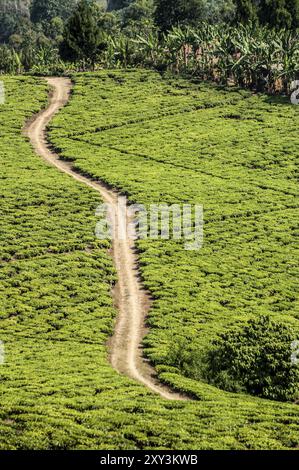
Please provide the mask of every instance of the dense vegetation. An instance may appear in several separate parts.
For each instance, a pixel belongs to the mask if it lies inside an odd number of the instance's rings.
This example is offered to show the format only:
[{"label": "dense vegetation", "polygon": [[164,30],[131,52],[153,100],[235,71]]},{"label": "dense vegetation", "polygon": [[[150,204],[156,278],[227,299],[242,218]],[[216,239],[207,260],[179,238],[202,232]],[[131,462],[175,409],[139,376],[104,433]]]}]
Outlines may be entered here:
[{"label": "dense vegetation", "polygon": [[106,2],[87,0],[67,2],[63,0],[52,0],[48,2],[33,0],[26,16],[22,9],[17,17],[4,9],[1,18],[0,41],[5,43],[0,49],[0,72],[9,73],[29,72],[38,75],[67,74],[73,71],[99,68],[148,67],[162,71],[169,70],[176,73],[190,74],[222,84],[233,83],[243,87],[270,93],[289,93],[293,81],[299,78],[299,0],[262,1],[246,0],[231,1],[215,0],[139,0],[110,2],[106,11]]},{"label": "dense vegetation", "polygon": [[[282,401],[295,400],[299,394],[299,368],[295,362],[290,361],[292,354],[292,346],[297,339],[296,333],[289,327],[281,323],[272,321],[269,316],[262,316],[252,320],[241,330],[234,329],[221,335],[219,339],[215,340],[213,347],[209,352],[206,364],[206,372],[208,380],[221,388],[231,391],[243,391],[255,395]],[[198,367],[195,360],[193,367]]]},{"label": "dense vegetation", "polygon": [[263,25],[268,25],[276,29],[285,28],[298,28],[299,24],[299,4],[298,0],[236,0],[237,11],[236,14],[236,20],[247,23],[249,21],[258,22]]},{"label": "dense vegetation", "polygon": [[[285,98],[258,94],[290,94],[292,80],[299,79],[299,0],[2,0],[0,7],[0,74],[19,74],[18,78],[2,75],[5,86],[5,104],[0,106],[1,221],[0,276],[0,341],[4,342],[6,362],[0,366],[0,449],[113,449],[260,449],[295,448],[299,447],[298,366],[291,362],[291,342],[299,337],[295,241],[298,198],[296,166],[298,159],[298,110]],[[180,240],[139,240],[137,244],[142,280],[154,299],[148,320],[150,330],[144,341],[145,354],[155,366],[162,381],[189,394],[193,401],[178,403],[161,400],[139,384],[117,374],[108,363],[107,342],[112,333],[116,314],[111,294],[116,278],[109,251],[111,242],[95,240],[97,194],[55,170],[37,158],[21,132],[24,121],[46,104],[46,84],[40,80],[20,75],[25,72],[33,75],[72,74],[75,86],[71,102],[51,125],[51,141],[63,158],[72,161],[76,169],[122,191],[133,202],[149,205],[156,202],[203,204],[205,213],[204,247],[198,252],[187,252]],[[104,68],[110,70],[81,74],[75,72]]]},{"label": "dense vegetation", "polygon": [[115,373],[108,363],[105,343],[113,328],[115,314],[109,292],[116,279],[106,244],[97,242],[94,235],[97,194],[42,162],[33,153],[21,132],[24,120],[45,103],[45,84],[35,79],[4,77],[7,97],[5,106],[0,106],[1,126],[0,149],[1,164],[2,230],[0,339],[5,343],[6,363],[0,367],[0,449],[147,449],[254,449],[295,448],[299,445],[298,406],[224,392],[202,381],[184,377],[176,364],[171,364],[172,343],[183,338],[199,353],[231,325],[244,325],[249,318],[267,312],[298,330],[298,316],[294,313],[295,257],[291,251],[295,222],[294,160],[296,156],[296,110],[280,100],[269,102],[269,97],[258,98],[237,90],[228,91],[181,80],[163,80],[154,72],[132,71],[78,76],[72,102],[57,119],[51,131],[53,143],[83,171],[98,176],[129,194],[132,200],[147,203],[160,200],[202,202],[206,211],[205,247],[202,252],[190,255],[177,242],[141,241],[139,246],[143,277],[155,300],[150,318],[151,332],[145,343],[147,354],[156,364],[162,379],[193,394],[198,400],[185,403],[169,402],[158,398],[140,385]]},{"label": "dense vegetation", "polygon": [[[298,158],[296,119],[299,110],[285,101],[234,90],[219,89],[184,80],[163,80],[155,73],[129,71],[125,73],[104,72],[96,76],[83,76],[76,79],[75,95],[71,105],[57,118],[51,135],[54,143],[65,158],[72,160],[77,168],[118,188],[129,196],[131,201],[147,205],[158,202],[175,203],[185,202],[202,204],[205,209],[205,246],[197,253],[185,251],[183,242],[143,240],[139,242],[140,258],[145,285],[151,292],[155,300],[149,320],[151,331],[145,342],[147,353],[165,377],[165,370],[175,372],[173,366],[180,368],[181,360],[173,359],[173,349],[178,344],[180,353],[204,357],[210,346],[210,341],[229,326],[243,322],[255,315],[268,314],[279,320],[283,319],[298,332],[295,275],[295,215],[298,207],[295,163]],[[184,388],[184,380],[174,376],[169,381]]]}]

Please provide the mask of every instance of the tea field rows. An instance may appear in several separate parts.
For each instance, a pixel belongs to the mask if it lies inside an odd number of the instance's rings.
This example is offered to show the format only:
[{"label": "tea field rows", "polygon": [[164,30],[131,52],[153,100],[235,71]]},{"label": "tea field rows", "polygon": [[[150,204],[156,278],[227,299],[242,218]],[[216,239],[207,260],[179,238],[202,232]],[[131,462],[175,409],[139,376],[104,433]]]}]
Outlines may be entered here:
[{"label": "tea field rows", "polygon": [[[298,313],[296,277],[297,271],[295,238],[298,209],[295,162],[298,157],[298,140],[296,122],[298,110],[280,98],[270,101],[269,97],[216,88],[179,79],[174,81],[161,80],[159,74],[129,71],[77,77],[73,100],[53,124],[51,138],[57,148],[83,172],[102,179],[127,195],[131,201],[148,205],[155,202],[203,204],[205,213],[204,248],[197,253],[184,251],[184,244],[173,241],[139,241],[139,248],[144,282],[156,301],[149,319],[151,331],[146,340],[147,354],[162,370],[167,370],[172,345],[184,340],[187,348],[205,349],[214,336],[228,326],[237,325],[258,314],[270,314],[291,324],[298,330]],[[120,114],[109,128],[105,128],[101,119],[111,110],[110,123],[119,102]],[[176,97],[176,114],[167,115],[168,109],[163,103],[170,94]],[[148,120],[143,117],[138,125],[135,121],[145,107],[154,110]],[[84,110],[81,126],[74,117],[79,109]],[[96,117],[98,126],[90,133],[90,128]],[[81,95],[88,96],[85,107]]]},{"label": "tea field rows", "polygon": [[[103,72],[97,75],[74,76],[75,86],[71,103],[56,119],[51,128],[51,139],[64,158],[72,161],[77,169],[95,178],[99,178],[127,195],[131,202],[148,205],[159,202],[203,204],[205,213],[204,246],[199,253],[185,251],[182,242],[143,240],[138,243],[143,281],[155,300],[148,321],[151,330],[144,343],[146,353],[156,366],[162,380],[192,393],[198,394],[199,383],[183,376],[179,363],[185,359],[175,356],[177,347],[203,354],[217,335],[229,327],[235,327],[260,314],[270,314],[273,318],[284,321],[298,331],[297,274],[295,235],[297,230],[296,218],[298,211],[296,176],[296,162],[298,158],[298,139],[297,132],[298,110],[284,98],[255,95],[236,89],[229,90],[183,79],[163,79],[155,72],[128,71],[124,72]],[[80,124],[75,117],[80,111],[83,118]]]},{"label": "tea field rows", "polygon": [[[150,318],[151,332],[146,341],[146,352],[157,365],[162,379],[191,392],[199,399],[184,403],[162,400],[138,384],[117,374],[109,365],[106,343],[113,330],[116,315],[110,291],[116,280],[108,243],[95,240],[95,209],[99,203],[98,195],[40,160],[33,152],[21,131],[26,119],[46,104],[46,90],[44,81],[27,77],[5,77],[6,103],[0,107],[0,154],[1,166],[0,339],[5,345],[5,363],[0,366],[0,449],[226,449],[293,448],[298,446],[299,415],[297,406],[223,392],[207,384],[183,376],[171,363],[172,342],[180,337],[187,339],[187,344],[204,349],[212,337],[228,325],[241,324],[251,315],[267,310],[297,327],[298,317],[295,310],[294,259],[292,248],[296,209],[291,158],[282,159],[284,152],[294,157],[295,133],[289,126],[296,116],[294,109],[283,104],[268,105],[274,112],[259,109],[261,101],[243,92],[220,90],[183,81],[163,82],[156,73],[139,72],[77,76],[72,102],[55,118],[51,133],[53,143],[83,171],[100,177],[130,195],[130,199],[147,204],[153,201],[198,201],[206,206],[205,248],[199,253],[186,253],[181,244],[173,242],[141,241],[139,245],[143,279],[155,299]],[[232,127],[223,132],[229,140],[236,125],[245,126],[247,122],[216,116],[226,107],[245,109],[246,103],[252,103],[253,111],[269,119],[267,126],[281,114],[281,133],[289,134],[281,149],[276,130],[272,144],[277,160],[264,156],[267,177],[238,158],[238,149],[231,154],[224,145],[223,154],[229,161],[223,175],[220,151],[215,146],[215,169],[205,157],[208,141],[208,120],[195,119],[203,110]],[[207,146],[202,148],[200,162],[194,156],[193,145],[205,145],[197,136],[207,133]],[[177,133],[183,148],[167,148],[167,135]]]}]

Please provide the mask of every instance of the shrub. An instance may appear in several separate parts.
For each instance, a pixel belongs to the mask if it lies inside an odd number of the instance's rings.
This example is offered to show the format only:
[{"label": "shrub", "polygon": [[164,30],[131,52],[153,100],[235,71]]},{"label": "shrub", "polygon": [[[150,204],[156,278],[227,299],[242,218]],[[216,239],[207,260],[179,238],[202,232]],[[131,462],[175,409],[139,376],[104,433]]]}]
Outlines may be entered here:
[{"label": "shrub", "polygon": [[240,331],[233,330],[221,335],[219,339],[214,341],[213,348],[208,354],[207,365],[207,377],[210,383],[229,391],[244,391],[251,394],[270,399],[285,401],[293,400],[298,392],[299,376],[299,367],[291,361],[292,349],[292,343],[295,339],[290,327],[274,321],[267,316],[262,316],[257,319],[252,320]]}]

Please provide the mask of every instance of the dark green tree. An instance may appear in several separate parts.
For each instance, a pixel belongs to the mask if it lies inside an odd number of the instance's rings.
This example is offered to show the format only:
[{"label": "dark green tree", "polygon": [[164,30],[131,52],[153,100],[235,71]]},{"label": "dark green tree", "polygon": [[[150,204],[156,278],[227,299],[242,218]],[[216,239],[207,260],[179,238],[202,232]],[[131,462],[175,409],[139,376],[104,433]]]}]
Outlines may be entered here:
[{"label": "dark green tree", "polygon": [[203,13],[204,9],[202,0],[155,0],[155,21],[157,25],[162,32],[166,32],[172,29],[172,27],[184,24],[196,25],[203,17]]},{"label": "dark green tree", "polygon": [[152,12],[153,14],[152,3],[148,0],[135,0],[130,3],[128,7],[124,8],[121,16],[123,21],[126,25],[130,21],[138,22],[142,22],[145,18],[149,20],[152,19]]},{"label": "dark green tree", "polygon": [[204,0],[204,21],[215,24],[220,23],[231,23],[235,20],[236,6],[234,0]]},{"label": "dark green tree", "polygon": [[64,59],[75,61],[81,61],[85,65],[90,63],[94,69],[94,67],[100,52],[104,49],[106,45],[103,37],[103,33],[99,26],[99,19],[100,11],[94,0],[80,0],[74,12],[67,22],[64,30],[63,41],[61,45],[61,54]]},{"label": "dark green tree", "polygon": [[276,29],[285,28],[289,29],[299,27],[299,0],[260,0],[259,15],[261,24],[268,25],[273,28],[278,28]]},{"label": "dark green tree", "polygon": [[16,14],[10,13],[0,13],[0,42],[7,42],[9,37],[13,34],[18,34],[22,35],[31,29],[31,24],[29,18],[25,16],[15,13]]},{"label": "dark green tree", "polygon": [[107,10],[109,11],[122,9],[126,7],[127,7],[130,2],[130,0],[108,0],[107,5]]},{"label": "dark green tree", "polygon": [[55,17],[60,17],[64,20],[68,18],[76,6],[77,0],[33,0],[30,11],[31,13],[31,20],[35,23],[44,22],[44,21],[48,22]]},{"label": "dark green tree", "polygon": [[221,335],[220,339],[214,341],[214,348],[208,353],[207,368],[207,377],[210,383],[229,391],[236,392],[244,392],[266,398],[284,401],[291,401],[297,398],[299,390],[299,365],[292,361],[292,346],[297,338],[290,327],[270,319],[267,315],[259,318],[252,320],[243,329],[230,331]]},{"label": "dark green tree", "polygon": [[259,9],[259,13],[260,23],[264,25],[268,25],[271,27],[280,28],[285,27],[290,28],[292,21],[291,16],[287,9],[285,0],[261,0]]},{"label": "dark green tree", "polygon": [[292,28],[294,29],[299,28],[299,0],[286,0],[286,6],[291,15],[292,19]]},{"label": "dark green tree", "polygon": [[235,0],[236,6],[236,22],[240,22],[245,24],[249,22],[257,22],[258,18],[257,7],[256,1],[252,0]]}]

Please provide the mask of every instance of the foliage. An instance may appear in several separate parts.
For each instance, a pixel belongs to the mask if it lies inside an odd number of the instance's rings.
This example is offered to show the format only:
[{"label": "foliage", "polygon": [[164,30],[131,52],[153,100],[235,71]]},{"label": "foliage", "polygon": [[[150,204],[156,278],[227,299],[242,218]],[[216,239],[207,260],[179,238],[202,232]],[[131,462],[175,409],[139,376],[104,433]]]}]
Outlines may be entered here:
[{"label": "foliage", "polygon": [[162,32],[166,32],[182,24],[190,24],[188,25],[197,24],[203,17],[203,0],[155,0],[155,20],[157,25]]},{"label": "foliage", "polygon": [[236,7],[235,0],[205,0],[203,4],[203,16],[204,20],[210,23],[225,23],[229,24],[235,19],[236,11]]},{"label": "foliage", "polygon": [[0,12],[0,43],[7,43],[9,39],[12,34],[22,34],[29,30],[30,30],[31,26],[30,21],[27,17],[5,12]]},{"label": "foliage", "polygon": [[123,9],[123,8],[127,7],[130,0],[108,0],[108,11],[117,10]]},{"label": "foliage", "polygon": [[136,0],[130,3],[127,7],[122,10],[121,19],[123,27],[127,27],[131,24],[133,27],[135,23],[141,26],[143,22],[147,21],[151,23],[153,16],[152,0]]},{"label": "foliage", "polygon": [[59,17],[65,20],[70,16],[76,6],[77,0],[47,0],[46,2],[43,0],[32,0],[31,7],[31,18],[34,23],[46,22],[50,22],[54,17]]},{"label": "foliage", "polygon": [[104,64],[109,67],[142,65],[171,70],[176,73],[187,73],[204,80],[211,80],[224,85],[233,83],[242,87],[270,93],[289,93],[292,81],[299,78],[299,46],[298,33],[282,30],[278,32],[267,28],[250,25],[228,26],[201,24],[200,28],[175,28],[161,41],[156,32],[139,35],[134,39],[129,39],[123,36],[108,39],[108,54]]},{"label": "foliage", "polygon": [[295,29],[299,27],[299,0],[236,0],[237,14],[236,19],[244,23],[259,21],[262,25],[266,25],[277,29],[286,28],[290,29],[291,28]]},{"label": "foliage", "polygon": [[[0,23],[0,39],[9,45],[11,58],[17,52],[19,64],[0,64],[0,71],[28,72],[34,73],[45,70],[47,74],[67,73],[71,67],[80,70],[88,68],[151,67],[163,72],[169,70],[176,73],[191,74],[205,80],[211,80],[223,84],[232,84],[269,93],[289,93],[292,81],[299,78],[298,37],[299,0],[281,0],[284,14],[276,2],[254,2],[250,0],[238,0],[236,7],[232,1],[215,0],[200,0],[167,2],[159,1],[154,14],[153,0],[137,0],[125,2],[120,5],[110,3],[108,12],[103,9],[103,3],[95,0],[82,0],[69,19],[74,7],[74,1],[66,4],[63,0],[52,0],[46,4],[35,0],[31,12],[37,11],[40,16],[30,18],[37,22],[32,22],[26,15],[2,13],[2,28]],[[60,51],[60,57],[53,53],[53,63],[38,63],[41,49],[50,47]],[[161,34],[159,27],[168,34]],[[154,25],[154,15],[158,26]],[[67,61],[64,65],[61,58]],[[117,10],[109,11],[120,6]]]},{"label": "foliage", "polygon": [[85,61],[90,62],[93,68],[100,53],[105,47],[105,43],[102,32],[99,27],[97,21],[97,15],[98,9],[95,3],[88,0],[80,0],[79,4],[67,23],[64,32],[64,39],[61,48],[64,58],[85,63]]},{"label": "foliage", "polygon": [[[154,301],[148,319],[149,333],[143,342],[146,355],[156,367],[162,380],[203,400],[208,399],[211,408],[225,400],[232,428],[237,428],[240,436],[245,432],[247,442],[249,429],[254,421],[261,426],[252,436],[252,448],[257,448],[262,428],[272,432],[277,423],[276,406],[293,410],[298,424],[298,408],[296,404],[279,403],[238,393],[231,394],[208,385],[201,377],[202,369],[195,378],[190,359],[203,363],[212,341],[231,328],[242,328],[251,318],[269,314],[274,321],[280,321],[292,328],[297,338],[299,333],[297,306],[296,261],[296,220],[297,204],[296,162],[298,158],[298,109],[285,98],[253,94],[239,89],[207,85],[200,80],[160,75],[150,70],[103,71],[93,74],[81,74],[73,76],[75,84],[71,102],[53,122],[50,132],[52,142],[64,158],[71,161],[78,170],[104,182],[126,194],[131,202],[148,205],[159,202],[200,204],[204,205],[204,247],[198,252],[186,252],[183,242],[172,240],[139,240],[138,245],[141,276]],[[249,419],[242,431],[238,425],[241,414]],[[263,410],[267,403],[271,409],[271,417],[266,419]],[[281,434],[287,432],[287,424]]]},{"label": "foliage", "polygon": [[292,343],[297,339],[291,329],[285,325],[271,320],[269,316],[262,316],[251,321],[241,330],[232,330],[221,335],[220,339],[214,341],[213,348],[208,354],[207,365],[207,375],[210,382],[219,387],[231,391],[244,391],[251,394],[271,399],[284,401],[293,400],[297,397],[299,390],[299,366],[291,362],[292,348]]},{"label": "foliage", "polygon": [[296,256],[291,249],[296,227],[296,206],[295,159],[298,154],[296,118],[298,112],[281,98],[256,97],[237,90],[227,90],[181,79],[161,79],[159,74],[146,70],[105,72],[72,76],[76,83],[71,103],[56,118],[51,130],[52,140],[65,158],[72,158],[78,168],[94,174],[127,192],[132,200],[147,203],[160,200],[205,202],[206,210],[206,245],[202,253],[188,253],[176,242],[143,241],[139,246],[143,278],[154,297],[150,320],[151,332],[145,343],[147,354],[157,365],[161,379],[193,395],[197,399],[187,402],[171,402],[161,399],[139,384],[116,373],[108,362],[107,341],[113,330],[115,315],[111,295],[115,274],[106,241],[100,243],[94,238],[95,210],[100,201],[95,192],[47,165],[36,156],[21,132],[24,120],[46,104],[45,82],[29,77],[4,77],[7,101],[1,108],[0,161],[1,165],[0,338],[4,343],[7,361],[0,368],[0,448],[4,450],[103,449],[131,450],[136,449],[291,449],[299,446],[298,406],[222,391],[203,382],[187,378],[167,364],[168,348],[173,338],[185,337],[189,344],[206,345],[229,325],[240,324],[263,309],[293,325],[298,330],[294,304]]},{"label": "foliage", "polygon": [[256,22],[258,20],[257,5],[253,0],[235,0],[236,4],[236,21],[242,23]]},{"label": "foliage", "polygon": [[13,52],[12,50],[5,45],[0,46],[0,70],[5,73],[9,73],[13,74],[14,73],[18,73],[20,70],[20,63],[18,54]]}]

